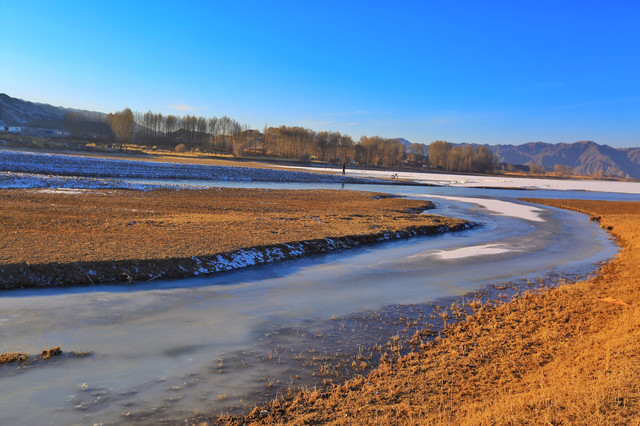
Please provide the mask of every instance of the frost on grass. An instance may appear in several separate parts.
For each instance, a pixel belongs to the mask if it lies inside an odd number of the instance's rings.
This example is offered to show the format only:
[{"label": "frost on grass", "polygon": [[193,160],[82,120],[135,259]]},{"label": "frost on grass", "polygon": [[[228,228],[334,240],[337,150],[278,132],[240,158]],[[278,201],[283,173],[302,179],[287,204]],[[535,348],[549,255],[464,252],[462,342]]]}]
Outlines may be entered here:
[{"label": "frost on grass", "polygon": [[[48,191],[63,192],[63,189],[71,190],[94,189],[117,189],[140,190],[148,190],[164,188],[164,186],[157,185],[129,183],[116,179],[103,179],[72,176],[64,176],[44,175],[29,173],[17,173],[4,171],[0,173],[0,189],[18,189],[41,188]],[[65,191],[70,194],[79,192],[75,192]]]},{"label": "frost on grass", "polygon": [[[17,188],[54,187],[61,185],[77,185],[69,187],[103,187],[133,189],[135,185],[107,179],[159,179],[252,181],[267,182],[361,183],[381,183],[378,179],[341,176],[295,171],[207,165],[140,161],[96,158],[66,155],[0,150],[0,172],[7,172],[0,179],[0,188]],[[65,180],[64,176],[74,176],[73,180]],[[81,178],[100,178],[105,184],[96,179],[88,180]],[[150,185],[139,185],[147,190]],[[59,184],[53,183],[60,178]]]}]

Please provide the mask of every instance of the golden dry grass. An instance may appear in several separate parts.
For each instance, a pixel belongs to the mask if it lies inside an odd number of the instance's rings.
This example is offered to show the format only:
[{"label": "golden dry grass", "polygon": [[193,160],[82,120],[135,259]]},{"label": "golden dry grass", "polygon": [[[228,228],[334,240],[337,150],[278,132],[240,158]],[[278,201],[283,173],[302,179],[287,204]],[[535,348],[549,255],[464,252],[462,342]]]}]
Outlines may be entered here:
[{"label": "golden dry grass", "polygon": [[[0,365],[4,364],[17,363],[23,364],[35,362],[38,358],[27,353],[17,352],[5,352],[0,354]],[[62,346],[55,346],[57,347],[48,348],[43,350],[40,355],[40,360],[46,360],[50,358],[61,356],[63,354],[62,350]],[[82,353],[78,352],[73,352],[70,354],[77,356],[84,356],[90,353],[86,352]]]},{"label": "golden dry grass", "polygon": [[41,352],[41,356],[42,360],[54,357],[59,356],[62,354],[61,345],[54,347],[46,349]]},{"label": "golden dry grass", "polygon": [[407,209],[424,207],[426,202],[394,198],[373,198],[373,193],[321,190],[274,190],[221,188],[205,190],[161,190],[146,192],[139,191],[95,190],[78,193],[51,193],[40,190],[0,190],[0,264],[65,262],[140,259],[167,259],[209,255],[241,248],[350,235],[367,234],[416,226],[457,224],[463,221],[435,216],[411,214]]},{"label": "golden dry grass", "polygon": [[13,362],[23,363],[28,362],[30,358],[28,354],[17,352],[6,352],[4,353],[0,353],[0,365],[4,364],[15,363]]},{"label": "golden dry grass", "polygon": [[530,293],[504,304],[489,304],[478,308],[476,313],[460,323],[450,326],[437,338],[400,360],[384,362],[366,377],[358,377],[325,393],[316,390],[303,392],[255,409],[245,417],[217,419],[227,423],[290,424],[563,424],[640,424],[640,236],[640,203],[593,202],[576,200],[537,200],[546,204],[583,211],[599,217],[603,227],[610,228],[622,246],[621,252],[592,279],[540,292]]}]

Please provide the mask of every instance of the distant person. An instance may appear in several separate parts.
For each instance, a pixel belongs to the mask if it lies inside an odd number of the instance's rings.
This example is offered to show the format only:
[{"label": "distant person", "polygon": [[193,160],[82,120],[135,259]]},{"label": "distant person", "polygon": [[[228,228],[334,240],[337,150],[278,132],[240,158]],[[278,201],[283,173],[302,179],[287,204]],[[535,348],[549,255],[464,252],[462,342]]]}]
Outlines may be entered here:
[{"label": "distant person", "polygon": [[343,162],[342,170],[342,174],[345,175],[346,173],[346,162]]}]

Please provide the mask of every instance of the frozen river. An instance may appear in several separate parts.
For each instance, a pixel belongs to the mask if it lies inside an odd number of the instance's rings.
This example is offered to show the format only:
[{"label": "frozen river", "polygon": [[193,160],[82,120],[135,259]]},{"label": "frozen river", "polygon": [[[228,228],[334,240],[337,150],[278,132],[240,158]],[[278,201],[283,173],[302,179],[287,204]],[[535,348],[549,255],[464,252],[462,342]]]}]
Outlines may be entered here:
[{"label": "frozen river", "polygon": [[[416,238],[206,277],[122,286],[96,286],[88,288],[12,291],[0,293],[0,349],[36,353],[46,347],[63,345],[63,350],[88,350],[93,355],[19,369],[9,366],[0,367],[0,424],[80,424],[136,422],[151,422],[164,418],[177,419],[199,412],[213,413],[257,399],[269,378],[281,378],[288,374],[287,366],[272,362],[289,349],[286,342],[299,351],[292,339],[278,339],[278,346],[272,347],[273,335],[292,335],[291,330],[312,330],[319,334],[330,319],[381,310],[394,305],[427,302],[471,292],[492,283],[526,279],[555,274],[586,274],[595,270],[596,264],[614,256],[617,249],[606,233],[581,214],[518,202],[517,197],[637,199],[637,195],[578,192],[483,190],[477,189],[346,185],[350,189],[363,189],[388,192],[435,201],[437,208],[432,213],[463,218],[482,224],[478,228],[449,234]],[[280,184],[276,187],[341,187],[333,185]],[[271,184],[245,183],[241,186],[275,186]]]}]

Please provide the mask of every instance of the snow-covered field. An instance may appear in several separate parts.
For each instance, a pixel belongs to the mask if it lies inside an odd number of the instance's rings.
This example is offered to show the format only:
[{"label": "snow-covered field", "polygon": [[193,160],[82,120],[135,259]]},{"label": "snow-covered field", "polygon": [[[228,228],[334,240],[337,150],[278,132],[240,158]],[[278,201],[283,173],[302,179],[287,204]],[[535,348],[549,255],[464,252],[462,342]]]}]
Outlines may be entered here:
[{"label": "snow-covered field", "polygon": [[[95,158],[69,155],[0,150],[0,172],[4,172],[0,177],[0,188],[51,187],[61,186],[79,188],[113,188],[148,189],[150,185],[141,185],[145,188],[132,188],[136,185],[112,180],[114,179],[161,179],[238,181],[275,182],[347,183],[377,183],[372,178],[282,170],[190,164],[138,161]],[[47,185],[45,181],[53,181]]]},{"label": "snow-covered field", "polygon": [[[403,172],[372,170],[360,170],[347,168],[347,176],[366,178],[388,178],[396,177],[401,180],[408,180],[420,183],[449,187],[480,187],[503,188],[542,189],[553,190],[570,190],[640,194],[640,182],[631,182],[588,180],[570,180],[509,177],[467,175],[433,173]],[[341,173],[341,170],[333,168],[301,167],[293,167],[302,170],[312,170],[326,172]]]},{"label": "snow-covered field", "polygon": [[159,185],[139,184],[126,182],[116,179],[87,178],[74,176],[63,176],[47,175],[28,173],[17,173],[4,171],[0,173],[0,189],[18,189],[41,188],[58,188],[81,189],[118,189],[141,190],[150,190],[165,187]]},{"label": "snow-covered field", "polygon": [[79,156],[16,151],[0,149],[0,188],[44,188],[48,187],[83,188],[110,188],[147,190],[169,185],[154,185],[124,182],[128,179],[214,181],[262,182],[282,182],[372,184],[389,183],[404,181],[444,187],[477,188],[510,188],[587,191],[632,194],[640,194],[640,182],[599,181],[595,180],[571,180],[486,176],[429,173],[347,169],[346,177],[342,175],[340,169],[330,168],[286,166],[300,171],[160,162],[108,159]]}]

